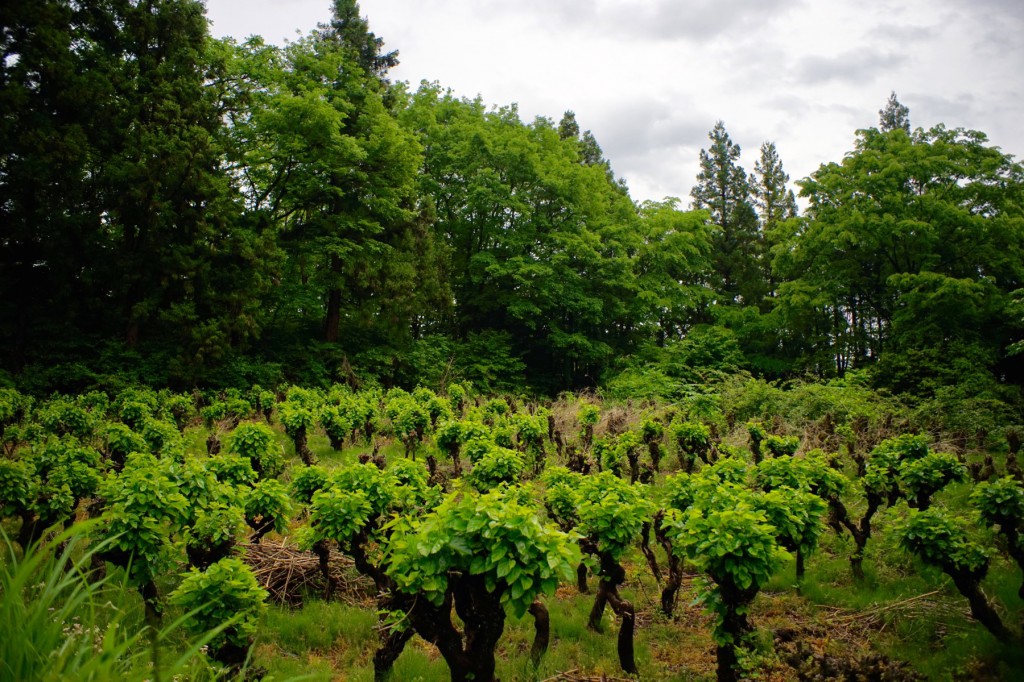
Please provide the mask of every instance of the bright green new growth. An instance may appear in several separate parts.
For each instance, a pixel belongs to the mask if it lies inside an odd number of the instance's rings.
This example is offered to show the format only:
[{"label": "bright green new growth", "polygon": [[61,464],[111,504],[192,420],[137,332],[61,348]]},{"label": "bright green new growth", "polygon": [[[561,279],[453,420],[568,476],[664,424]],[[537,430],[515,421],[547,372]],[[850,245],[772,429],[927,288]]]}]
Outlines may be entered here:
[{"label": "bright green new growth", "polygon": [[111,549],[123,554],[123,561],[116,562],[126,566],[130,560],[132,578],[139,584],[150,581],[168,565],[171,551],[170,539],[188,519],[189,503],[156,458],[148,453],[134,453],[127,458],[124,469],[119,475],[111,475],[101,484],[100,493],[107,503],[104,517],[107,521],[100,529],[111,541]]},{"label": "bright green new growth", "polygon": [[675,535],[678,545],[694,565],[709,574],[716,582],[727,581],[742,590],[765,584],[781,563],[783,554],[775,539],[777,531],[764,512],[756,508],[756,500],[740,498],[734,508],[728,509],[715,508],[705,509],[694,507],[684,514],[681,525],[675,527]]},{"label": "bright green new growth", "polygon": [[234,486],[249,486],[254,485],[258,478],[253,466],[252,460],[246,457],[238,455],[217,455],[207,460],[207,469],[216,476],[217,480],[224,484]]},{"label": "bright green new growth", "polygon": [[537,508],[525,505],[514,495],[501,489],[480,495],[467,492],[449,494],[435,510],[419,518],[399,518],[394,521],[387,571],[400,590],[409,594],[421,595],[435,605],[441,605],[448,586],[450,571],[464,571],[471,575],[483,575],[487,591],[501,590],[501,602],[516,618],[524,615],[535,597],[542,593],[553,594],[560,580],[570,580],[580,560],[579,551],[572,536],[540,522]]},{"label": "bright green new growth", "polygon": [[256,626],[265,609],[266,591],[260,587],[250,568],[237,558],[227,558],[214,563],[205,571],[192,570],[177,589],[170,595],[170,602],[181,607],[192,614],[185,624],[193,632],[201,633],[227,625],[210,642],[211,649],[217,650],[225,645],[247,648],[256,632]]},{"label": "bright green new growth", "polygon": [[183,459],[185,455],[185,446],[181,433],[175,425],[162,420],[151,418],[145,418],[142,423],[141,434],[148,445],[151,452],[159,457],[169,459]]},{"label": "bright green new growth", "polygon": [[324,489],[329,483],[330,478],[326,470],[319,466],[313,465],[311,466],[301,466],[292,470],[291,492],[295,500],[301,504],[309,504],[312,500],[313,495],[318,491]]},{"label": "bright green new growth", "polygon": [[979,483],[971,494],[970,500],[973,506],[977,509],[982,521],[989,526],[997,525],[1014,528],[1024,520],[1024,486],[1012,476],[1006,476],[995,481]]},{"label": "bright green new growth", "polygon": [[631,484],[606,471],[590,476],[582,477],[577,488],[578,501],[577,514],[580,521],[576,530],[596,543],[598,552],[607,553],[617,561],[639,536],[644,523],[650,521],[654,511],[653,504],[647,499],[645,486]]},{"label": "bright green new growth", "polygon": [[912,510],[909,518],[897,531],[901,546],[927,563],[940,567],[949,566],[956,570],[974,573],[985,571],[988,564],[988,556],[985,549],[970,539],[962,521],[949,517],[940,509],[933,508],[923,511]]},{"label": "bright green new growth", "polygon": [[798,551],[804,556],[810,555],[816,548],[824,527],[823,521],[828,508],[825,502],[818,496],[814,494],[790,488],[778,488],[755,498],[755,505],[765,513],[768,523],[776,528],[776,536],[780,544],[791,551]]},{"label": "bright green new growth", "polygon": [[714,480],[725,483],[743,484],[746,480],[749,469],[748,463],[739,457],[732,456],[730,457],[723,457],[714,463],[704,468],[700,473],[701,477],[710,480]]},{"label": "bright green new growth", "polygon": [[269,524],[275,532],[282,533],[288,528],[288,521],[292,511],[292,506],[287,487],[281,482],[276,479],[265,479],[260,481],[244,495],[244,510],[247,523],[254,528],[259,528]]},{"label": "bright green new growth", "polygon": [[774,457],[791,456],[795,453],[799,446],[799,438],[794,436],[776,436],[772,435],[764,439],[764,444]]},{"label": "bright green new growth", "polygon": [[217,548],[231,546],[244,534],[246,526],[243,510],[234,504],[216,503],[206,509],[202,509],[197,512],[195,522],[184,533],[187,546],[191,548]]},{"label": "bright green new growth", "polygon": [[904,460],[899,467],[899,480],[909,497],[916,501],[919,506],[928,506],[930,497],[951,482],[957,482],[966,480],[968,470],[954,455],[946,453],[929,453],[916,459]]},{"label": "bright green new growth", "polygon": [[250,460],[253,469],[260,478],[275,478],[283,472],[285,463],[282,452],[277,444],[273,430],[265,424],[254,422],[245,422],[238,425],[228,437],[227,444],[230,452]]},{"label": "bright green new growth", "polygon": [[30,508],[36,483],[33,468],[26,462],[22,460],[11,460],[4,458],[0,458],[0,518],[11,516],[22,513]]},{"label": "bright green new growth", "polygon": [[525,463],[522,457],[516,452],[507,448],[494,445],[475,461],[471,472],[465,479],[480,492],[485,492],[503,484],[510,485],[517,483],[525,469]]},{"label": "bright green new growth", "polygon": [[346,544],[362,531],[374,514],[374,510],[365,493],[332,487],[313,494],[310,512],[309,533],[303,535],[303,545],[308,548],[321,541],[330,540]]}]

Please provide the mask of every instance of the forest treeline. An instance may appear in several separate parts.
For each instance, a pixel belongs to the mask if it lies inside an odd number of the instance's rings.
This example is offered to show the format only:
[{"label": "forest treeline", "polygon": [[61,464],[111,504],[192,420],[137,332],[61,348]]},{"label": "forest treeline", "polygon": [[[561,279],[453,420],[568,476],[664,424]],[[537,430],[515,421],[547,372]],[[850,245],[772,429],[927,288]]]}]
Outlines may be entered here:
[{"label": "forest treeline", "polygon": [[766,141],[751,166],[720,121],[710,133],[690,199],[635,202],[575,113],[523,122],[515,105],[492,107],[428,82],[415,89],[387,78],[398,57],[370,29],[355,0],[335,0],[329,21],[285,47],[211,38],[203,4],[195,0],[13,0],[0,7],[0,356],[3,381],[28,391],[73,390],[139,381],[172,387],[376,382],[410,387],[466,378],[488,389],[547,393],[596,385],[626,396],[663,395],[739,369],[767,379],[848,377],[924,399],[961,398],[1019,405],[1024,320],[1024,168],[974,130],[910,127],[909,111],[893,96],[880,112],[878,127],[857,131],[851,152],[794,184],[807,207],[801,214],[775,144]]}]

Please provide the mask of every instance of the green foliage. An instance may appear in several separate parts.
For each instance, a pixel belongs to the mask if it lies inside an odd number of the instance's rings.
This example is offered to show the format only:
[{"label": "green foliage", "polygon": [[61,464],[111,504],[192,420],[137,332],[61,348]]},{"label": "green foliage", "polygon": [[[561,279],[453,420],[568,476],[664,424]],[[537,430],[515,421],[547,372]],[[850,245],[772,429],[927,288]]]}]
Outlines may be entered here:
[{"label": "green foliage", "polygon": [[309,504],[312,500],[313,495],[318,491],[327,487],[329,483],[329,476],[326,470],[319,466],[299,466],[292,470],[291,494],[299,504]]},{"label": "green foliage", "polygon": [[712,286],[727,302],[740,302],[747,305],[760,305],[766,286],[762,272],[765,247],[752,201],[750,182],[746,173],[739,164],[740,147],[731,140],[722,121],[718,121],[709,133],[711,144],[708,149],[700,151],[700,171],[691,192],[694,208],[709,210],[711,222],[719,227],[713,238],[713,255],[714,277]]},{"label": "green foliage", "polygon": [[443,421],[438,426],[435,432],[435,442],[439,448],[447,452],[451,452],[465,441],[466,432],[461,421]]},{"label": "green foliage", "polygon": [[135,432],[125,424],[115,422],[104,425],[97,430],[104,443],[103,450],[107,455],[115,457],[123,461],[126,456],[133,452],[148,452],[149,448],[147,441],[139,434]]},{"label": "green foliage", "polygon": [[72,435],[82,438],[90,436],[95,425],[96,419],[94,415],[79,405],[71,398],[55,397],[39,406],[37,410],[37,417],[40,423],[53,434],[60,435]]},{"label": "green foliage", "polygon": [[593,426],[598,423],[600,416],[600,410],[598,406],[587,402],[581,402],[577,414],[577,420],[581,427]]},{"label": "green foliage", "polygon": [[333,442],[342,443],[353,430],[354,426],[350,419],[348,411],[339,406],[333,405],[325,405],[321,410],[319,414],[319,421],[325,432],[329,436]]},{"label": "green foliage", "polygon": [[79,500],[92,496],[100,485],[101,477],[100,456],[94,449],[84,446],[72,435],[59,438],[51,437],[44,442],[33,447],[26,460],[33,467],[34,497],[32,509],[46,525],[72,517]]},{"label": "green foliage", "polygon": [[305,407],[294,403],[284,402],[279,405],[278,410],[280,420],[289,436],[294,437],[302,429],[308,429],[314,426],[315,422],[314,413]]},{"label": "green foliage", "polygon": [[313,494],[310,512],[309,527],[312,531],[304,540],[305,545],[310,546],[324,540],[331,540],[346,545],[363,530],[374,514],[374,510],[365,493],[336,487],[331,487]]},{"label": "green foliage", "polygon": [[22,460],[11,460],[4,458],[0,458],[0,517],[7,517],[19,514],[30,509],[35,496],[35,489],[38,484],[34,476],[34,469],[29,463]]},{"label": "green foliage", "polygon": [[685,421],[676,418],[670,423],[669,428],[672,437],[683,452],[691,456],[701,452],[706,452],[711,444],[711,433],[709,427],[699,422]]},{"label": "green foliage", "polygon": [[[153,677],[151,654],[145,640],[147,631],[138,624],[137,592],[127,584],[125,573],[112,572],[101,579],[88,569],[95,556],[106,548],[103,543],[84,546],[84,538],[100,522],[92,521],[79,524],[19,554],[3,534],[3,557],[0,561],[0,629],[5,635],[0,639],[0,680],[121,680],[140,682]],[[178,675],[188,677],[200,671],[188,669],[189,660],[197,654],[200,645],[196,644],[175,661],[162,660],[160,673],[169,679]],[[175,634],[173,625],[160,632],[160,638],[169,639]]]},{"label": "green foliage", "polygon": [[143,418],[141,433],[152,453],[162,458],[175,459],[182,459],[185,454],[184,442],[181,434],[175,425],[168,422],[153,418]]},{"label": "green foliage", "polygon": [[595,543],[599,552],[610,554],[615,560],[619,559],[639,536],[643,523],[650,521],[654,511],[652,502],[648,499],[645,486],[632,485],[606,471],[594,475],[583,477],[578,486],[579,500],[577,514],[579,518],[578,531]]},{"label": "green foliage", "polygon": [[750,468],[748,463],[743,458],[732,456],[730,457],[722,457],[712,464],[702,469],[700,473],[701,477],[705,479],[726,483],[741,485],[745,483]]},{"label": "green foliage", "polygon": [[133,453],[127,457],[124,469],[120,474],[108,476],[101,486],[100,493],[107,503],[104,518],[106,522],[97,530],[110,539],[111,549],[122,553],[117,563],[126,566],[130,565],[132,578],[138,585],[150,581],[168,566],[171,556],[171,538],[188,519],[189,503],[156,458],[147,453]]},{"label": "green foliage", "polygon": [[781,545],[792,551],[798,550],[805,556],[810,555],[816,548],[824,527],[823,521],[827,510],[827,504],[817,495],[790,488],[778,488],[757,497],[755,503],[756,507],[764,512],[768,523],[776,529],[776,537]]},{"label": "green foliage", "polygon": [[215,650],[227,644],[248,649],[256,632],[258,623],[266,608],[267,591],[260,587],[250,568],[237,558],[225,558],[211,565],[204,572],[193,569],[170,596],[170,602],[181,607],[191,614],[185,625],[193,632],[200,633],[223,628],[210,642],[210,647]]},{"label": "green foliage", "polygon": [[197,414],[195,403],[192,396],[183,394],[173,394],[162,399],[162,413],[168,418],[173,420],[179,430],[183,430]]},{"label": "green foliage", "polygon": [[238,425],[234,431],[228,436],[228,451],[249,459],[255,472],[262,478],[274,478],[284,471],[284,457],[278,444],[273,430],[265,424],[256,422],[245,422]]},{"label": "green foliage", "polygon": [[12,388],[0,388],[0,427],[5,426],[16,421],[27,409],[31,402],[28,398]]},{"label": "green foliage", "polygon": [[503,484],[512,485],[519,481],[525,468],[525,463],[522,457],[515,451],[499,446],[493,446],[483,455],[474,461],[472,470],[466,478],[468,482],[481,492],[485,492]]},{"label": "green foliage", "polygon": [[456,417],[461,415],[467,399],[467,392],[464,387],[456,383],[452,383],[447,386],[446,391],[452,412]]},{"label": "green foliage", "polygon": [[970,500],[984,523],[990,526],[999,525],[1005,528],[1016,528],[1024,518],[1024,486],[1012,476],[1006,476],[995,481],[985,481],[978,484],[971,493]]},{"label": "green foliage", "polygon": [[246,521],[252,526],[259,527],[270,523],[275,531],[282,533],[287,530],[289,518],[293,509],[287,486],[275,479],[263,479],[244,494],[243,504]]},{"label": "green foliage", "polygon": [[581,557],[572,537],[540,522],[536,508],[521,503],[515,494],[500,489],[481,495],[466,493],[448,495],[435,510],[421,517],[394,520],[387,570],[401,591],[424,597],[436,606],[442,603],[453,572],[464,571],[470,575],[482,575],[489,592],[500,591],[502,604],[516,617],[524,615],[535,597],[542,593],[553,594],[561,580],[571,580]]},{"label": "green foliage", "polygon": [[693,504],[696,493],[693,478],[688,474],[680,472],[666,477],[662,488],[666,507],[684,512]]},{"label": "green foliage", "polygon": [[934,507],[924,511],[912,510],[906,522],[896,530],[902,547],[928,563],[941,568],[949,567],[957,571],[972,573],[983,573],[988,567],[988,553],[983,547],[970,539],[964,523],[959,520],[950,517],[944,512]]},{"label": "green foliage", "polygon": [[194,523],[186,530],[184,535],[187,546],[202,549],[228,547],[233,546],[244,533],[246,528],[245,517],[243,509],[232,504],[214,503],[206,508],[198,510]]},{"label": "green foliage", "polygon": [[232,486],[251,486],[255,484],[258,477],[249,458],[238,455],[227,455],[221,454],[210,458],[207,462],[207,467],[220,483]]},{"label": "green foliage", "polygon": [[[709,575],[718,586],[742,590],[757,590],[766,583],[782,561],[783,553],[776,540],[777,529],[770,524],[765,513],[757,508],[755,498],[739,495],[734,507],[725,509],[694,506],[668,527],[677,551],[684,554],[695,566]],[[710,602],[720,619],[716,628],[716,640],[721,643],[726,634],[721,629],[722,609],[718,607],[718,601],[713,598]]]},{"label": "green foliage", "polygon": [[645,443],[648,443],[661,440],[664,435],[665,431],[664,425],[659,421],[650,418],[646,418],[641,421],[640,428],[641,437]]},{"label": "green foliage", "polygon": [[709,575],[716,585],[703,591],[702,598],[716,616],[714,636],[719,645],[734,644],[735,633],[729,631],[727,621],[729,615],[742,608],[770,578],[781,563],[784,553],[776,541],[778,529],[770,523],[766,514],[758,508],[758,499],[743,489],[735,488],[728,492],[726,501],[721,494],[709,494],[706,486],[696,497],[695,502],[687,511],[667,518],[664,525],[671,538],[676,552],[687,557],[696,567]]},{"label": "green foliage", "polygon": [[901,486],[905,489],[909,496],[916,498],[926,498],[937,492],[951,482],[961,482],[966,480],[968,471],[966,466],[960,463],[956,456],[946,453],[928,453],[922,457],[902,462],[899,468],[899,477]]},{"label": "green foliage", "polygon": [[187,501],[186,524],[193,524],[199,511],[218,504],[230,504],[235,502],[236,490],[233,485],[219,482],[214,471],[210,469],[206,460],[189,457],[182,462],[161,461],[162,470]]},{"label": "green foliage", "polygon": [[787,487],[796,490],[808,491],[826,500],[839,499],[849,483],[843,474],[830,467],[819,451],[806,454],[805,458],[783,457],[764,460],[755,468],[754,475],[756,485],[766,492]]},{"label": "green foliage", "polygon": [[900,462],[922,458],[929,453],[929,438],[925,435],[902,434],[899,436],[884,440],[873,449],[871,455],[873,457],[889,459],[893,458]]},{"label": "green foliage", "polygon": [[799,446],[799,438],[794,436],[779,436],[771,435],[764,439],[764,444],[774,457],[791,456],[795,453]]}]

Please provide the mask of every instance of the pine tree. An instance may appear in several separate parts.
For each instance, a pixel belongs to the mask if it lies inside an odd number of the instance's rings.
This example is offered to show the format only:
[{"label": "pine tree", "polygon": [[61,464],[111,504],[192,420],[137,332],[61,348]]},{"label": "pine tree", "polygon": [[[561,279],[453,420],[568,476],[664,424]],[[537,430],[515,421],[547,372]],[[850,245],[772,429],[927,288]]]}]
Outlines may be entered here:
[{"label": "pine tree", "polygon": [[762,231],[766,234],[776,227],[779,222],[797,216],[797,206],[794,192],[786,187],[790,177],[784,171],[774,142],[764,142],[760,148],[761,155],[754,168],[752,191],[761,222]]},{"label": "pine tree", "polygon": [[879,118],[880,128],[882,132],[888,132],[902,128],[909,135],[911,131],[909,116],[909,108],[900,103],[895,92],[893,90],[885,107],[879,111]]},{"label": "pine tree", "polygon": [[321,37],[330,40],[336,40],[353,51],[356,62],[368,73],[383,83],[387,83],[386,77],[388,71],[398,65],[398,51],[383,52],[384,41],[369,30],[368,19],[361,17],[357,0],[334,0],[332,18],[328,25],[321,25]]},{"label": "pine tree", "polygon": [[763,273],[764,244],[751,198],[750,182],[746,172],[739,164],[741,148],[730,139],[722,121],[718,121],[708,136],[712,143],[709,149],[700,151],[700,169],[695,186],[691,189],[692,208],[709,210],[711,220],[719,229],[715,239],[713,256],[716,276],[713,286],[723,297],[724,302],[733,302],[745,305],[760,305],[767,287]]}]

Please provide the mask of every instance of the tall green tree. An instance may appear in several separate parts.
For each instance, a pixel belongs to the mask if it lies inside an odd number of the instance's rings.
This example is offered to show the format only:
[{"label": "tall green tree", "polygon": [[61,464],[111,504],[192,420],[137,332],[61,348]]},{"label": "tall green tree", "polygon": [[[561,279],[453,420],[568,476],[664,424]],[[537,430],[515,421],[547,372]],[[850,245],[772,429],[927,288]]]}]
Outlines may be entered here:
[{"label": "tall green tree", "polygon": [[799,213],[794,192],[788,186],[789,176],[784,170],[774,142],[769,141],[761,144],[759,161],[755,161],[754,172],[751,177],[751,193],[760,218],[762,231],[767,235],[777,228],[780,222],[795,217]]},{"label": "tall green tree", "polygon": [[410,337],[413,317],[431,289],[420,287],[419,257],[431,251],[417,199],[416,174],[422,150],[413,135],[402,128],[383,100],[385,87],[378,72],[362,64],[362,43],[332,28],[323,28],[281,50],[255,41],[230,48],[241,100],[251,102],[232,127],[234,174],[242,182],[249,212],[278,227],[285,257],[281,278],[268,306],[277,326],[311,337],[317,327],[323,340],[355,351],[371,337],[378,342]]},{"label": "tall green tree", "polygon": [[447,244],[449,274],[455,305],[452,333],[461,338],[485,332],[502,332],[514,353],[527,359],[534,373],[554,389],[594,380],[601,368],[634,332],[627,323],[635,284],[631,263],[637,244],[635,208],[602,163],[589,163],[572,126],[563,119],[562,132],[547,118],[524,124],[514,106],[488,111],[480,101],[459,99],[429,83],[415,93],[404,116],[407,127],[419,131],[425,151],[421,190],[434,204],[436,234]]},{"label": "tall green tree", "polygon": [[363,70],[386,84],[388,71],[398,65],[398,51],[383,51],[384,41],[369,30],[369,24],[366,18],[361,16],[357,0],[333,0],[332,9],[332,17],[329,23],[320,27],[320,35],[322,39],[337,42],[353,52],[355,60]]},{"label": "tall green tree", "polygon": [[814,345],[819,369],[826,370],[829,356],[833,372],[880,362],[887,383],[904,390],[932,390],[938,384],[953,383],[964,366],[983,371],[1001,357],[1007,334],[1006,310],[1024,275],[1024,168],[990,145],[982,132],[938,127],[908,135],[902,127],[886,132],[875,129],[859,130],[855,150],[840,163],[825,164],[800,185],[810,204],[807,219],[776,254],[775,266],[789,280],[780,287],[781,304],[793,328],[802,328]]},{"label": "tall green tree", "polygon": [[72,3],[61,0],[6,5],[3,74],[5,174],[0,182],[6,223],[14,227],[7,273],[37,296],[45,291],[53,297],[18,301],[15,319],[30,320],[22,334],[32,347],[86,343],[90,336],[119,336],[129,346],[167,347],[178,356],[176,373],[186,380],[205,359],[237,344],[252,332],[255,302],[236,295],[244,284],[224,275],[236,264],[236,272],[258,271],[230,178],[224,173],[218,139],[222,123],[214,91],[206,87],[209,72],[207,24],[202,3],[192,0],[151,0],[116,3]]},{"label": "tall green tree", "polygon": [[642,243],[635,258],[634,265],[637,278],[637,318],[642,321],[645,330],[653,331],[657,345],[663,346],[667,341],[681,339],[700,317],[715,293],[707,286],[712,273],[713,231],[706,211],[681,211],[678,199],[670,198],[661,202],[647,201],[639,206],[639,227]]},{"label": "tall green tree", "polygon": [[714,245],[714,260],[716,276],[714,287],[721,297],[720,301],[727,304],[760,305],[767,290],[763,270],[764,243],[752,201],[750,182],[746,172],[739,163],[741,148],[731,140],[722,121],[718,121],[709,133],[710,147],[700,151],[700,170],[691,192],[692,208],[707,210],[710,214],[712,223],[718,227]]}]

